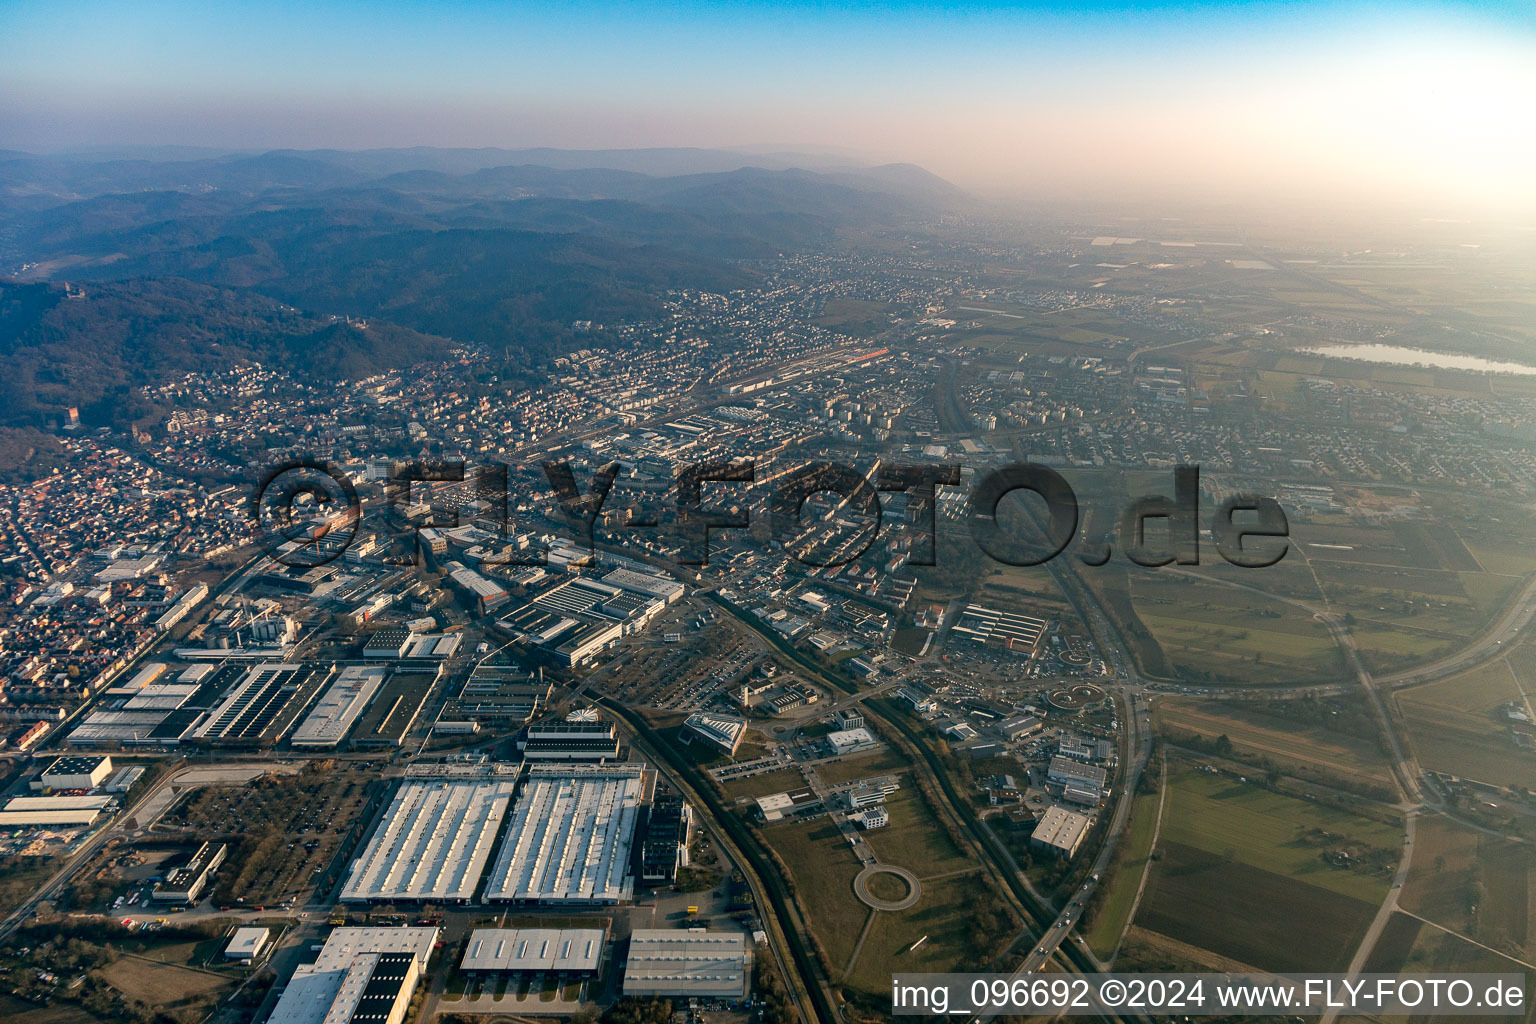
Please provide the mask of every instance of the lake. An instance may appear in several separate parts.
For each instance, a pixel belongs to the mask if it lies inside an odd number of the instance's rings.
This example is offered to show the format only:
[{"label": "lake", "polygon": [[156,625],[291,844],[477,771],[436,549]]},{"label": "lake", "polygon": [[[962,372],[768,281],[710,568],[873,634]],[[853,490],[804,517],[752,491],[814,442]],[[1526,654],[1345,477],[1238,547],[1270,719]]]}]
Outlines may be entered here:
[{"label": "lake", "polygon": [[1536,366],[1513,362],[1491,360],[1469,355],[1433,352],[1406,347],[1374,344],[1337,344],[1313,347],[1300,350],[1309,354],[1387,364],[1461,370],[1491,373],[1536,374]]}]

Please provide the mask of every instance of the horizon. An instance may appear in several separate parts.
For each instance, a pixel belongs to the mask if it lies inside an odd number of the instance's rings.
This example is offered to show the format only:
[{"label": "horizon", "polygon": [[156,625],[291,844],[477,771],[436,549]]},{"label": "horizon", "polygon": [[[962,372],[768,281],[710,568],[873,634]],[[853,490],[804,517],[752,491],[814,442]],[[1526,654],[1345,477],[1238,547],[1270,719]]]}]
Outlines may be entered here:
[{"label": "horizon", "polygon": [[867,4],[833,12],[808,3],[780,9],[757,3],[628,8],[578,3],[551,9],[458,4],[445,11],[391,2],[359,20],[335,4],[298,12],[283,3],[251,3],[208,12],[155,3],[127,13],[86,4],[43,12],[12,7],[0,55],[0,148],[42,153],[115,146],[198,147],[220,150],[462,148],[800,150],[830,147],[871,164],[914,163],[976,195],[1012,199],[1166,199],[1404,204],[1435,213],[1536,211],[1536,137],[1518,129],[1522,112],[1536,105],[1536,17],[1515,3],[1215,3],[1105,2],[1082,9],[1067,4]]}]

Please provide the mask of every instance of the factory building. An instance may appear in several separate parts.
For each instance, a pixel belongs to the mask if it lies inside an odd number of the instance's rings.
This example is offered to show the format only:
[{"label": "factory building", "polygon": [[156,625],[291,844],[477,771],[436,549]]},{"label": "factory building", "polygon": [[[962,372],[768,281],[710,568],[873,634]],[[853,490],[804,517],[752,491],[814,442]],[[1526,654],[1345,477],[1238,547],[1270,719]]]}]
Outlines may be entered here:
[{"label": "factory building", "polygon": [[353,867],[340,895],[345,901],[422,901],[466,903],[472,901],[515,790],[515,769],[508,765],[413,766]]},{"label": "factory building", "polygon": [[1069,858],[1074,856],[1089,833],[1093,820],[1090,816],[1071,811],[1058,806],[1053,806],[1045,811],[1031,835],[1031,844]]},{"label": "factory building", "polygon": [[875,748],[878,744],[878,739],[866,728],[861,727],[830,732],[825,738],[826,745],[833,756],[841,756]]},{"label": "factory building", "polygon": [[439,934],[436,927],[392,928],[342,928],[333,930],[314,963],[298,966],[266,1024],[402,1024]]},{"label": "factory building", "polygon": [[202,895],[213,875],[224,861],[227,852],[225,845],[205,842],[200,846],[187,863],[168,872],[162,882],[155,885],[152,891],[152,900],[160,902],[195,904]]},{"label": "factory building", "polygon": [[625,568],[618,568],[602,577],[602,582],[629,592],[641,594],[659,598],[669,605],[684,595],[684,586],[679,582],[657,575]]},{"label": "factory building", "polygon": [[701,928],[684,930],[638,929],[632,932],[624,976],[623,993],[626,997],[675,997],[733,999],[745,997],[750,990],[752,956],[741,933],[712,932]]},{"label": "factory building", "polygon": [[480,928],[471,932],[460,966],[461,971],[475,975],[493,975],[552,974],[563,979],[591,978],[597,976],[606,933],[602,929]]},{"label": "factory building", "polygon": [[485,891],[485,901],[563,904],[611,904],[632,899],[631,853],[643,790],[644,764],[613,764],[605,765],[533,765]]},{"label": "factory building", "polygon": [[41,772],[32,788],[44,791],[79,790],[90,790],[95,788],[111,774],[113,765],[110,756],[62,756],[55,759]]},{"label": "factory building", "polygon": [[226,959],[239,960],[250,960],[259,955],[267,946],[270,935],[270,929],[261,927],[246,927],[237,929],[225,949],[223,954]]},{"label": "factory building", "polygon": [[668,788],[657,790],[647,820],[644,840],[641,845],[641,877],[644,882],[655,885],[670,885],[676,881],[679,868],[688,865],[688,848],[691,819],[691,810],[681,794]]},{"label": "factory building", "polygon": [[619,740],[616,728],[613,722],[560,720],[531,724],[517,744],[527,761],[600,761],[617,759],[619,752]]},{"label": "factory building", "polygon": [[320,749],[333,749],[339,745],[382,685],[387,675],[384,667],[351,665],[346,667],[325,692],[313,709],[290,737],[290,746]]}]

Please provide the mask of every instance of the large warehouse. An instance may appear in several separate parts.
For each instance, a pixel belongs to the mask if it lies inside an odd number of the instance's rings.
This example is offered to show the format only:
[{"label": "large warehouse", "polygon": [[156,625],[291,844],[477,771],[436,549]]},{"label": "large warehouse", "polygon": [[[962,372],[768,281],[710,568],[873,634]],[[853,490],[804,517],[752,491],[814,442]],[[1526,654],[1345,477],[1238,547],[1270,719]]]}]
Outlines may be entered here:
[{"label": "large warehouse", "polygon": [[570,978],[596,975],[604,942],[603,929],[552,929],[534,928],[512,929],[482,928],[471,933],[460,967],[465,972],[490,973],[551,973]]},{"label": "large warehouse", "polygon": [[528,781],[487,886],[485,900],[549,903],[615,903],[632,899],[631,851],[641,802],[645,767],[640,764],[583,765],[537,765],[530,768]]},{"label": "large warehouse", "polygon": [[333,930],[313,964],[300,964],[265,1024],[327,1024],[331,1022],[372,1022],[376,1024],[398,1024],[404,1019],[413,994],[440,932],[435,927],[369,928],[344,927]]},{"label": "large warehouse", "polygon": [[751,957],[743,934],[696,930],[638,929],[632,932],[622,992],[627,997],[681,996],[686,997],[732,999],[744,997],[750,991]]},{"label": "large warehouse", "polygon": [[340,897],[348,901],[400,901],[471,902],[515,790],[515,769],[504,765],[485,765],[454,773],[449,765],[439,774],[429,766],[418,767],[405,779],[352,869]]},{"label": "large warehouse", "polygon": [[388,670],[381,666],[350,665],[345,668],[290,737],[290,746],[327,749],[337,747],[361,715],[385,680]]}]

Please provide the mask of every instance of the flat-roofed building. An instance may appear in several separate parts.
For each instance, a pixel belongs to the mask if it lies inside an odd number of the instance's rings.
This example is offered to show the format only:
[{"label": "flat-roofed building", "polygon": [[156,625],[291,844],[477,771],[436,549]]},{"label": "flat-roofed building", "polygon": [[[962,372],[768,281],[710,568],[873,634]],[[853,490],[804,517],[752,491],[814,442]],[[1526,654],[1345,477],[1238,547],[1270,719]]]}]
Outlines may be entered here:
[{"label": "flat-roofed building", "polygon": [[300,964],[265,1024],[401,1024],[440,932],[434,927],[396,928],[342,928],[333,931],[313,964]]},{"label": "flat-roofed building", "polygon": [[688,864],[688,846],[691,821],[691,809],[680,793],[668,788],[659,788],[654,797],[646,822],[645,837],[641,845],[641,876],[644,881],[656,885],[669,885],[676,881],[679,868]]},{"label": "flat-roofed building", "polygon": [[406,777],[360,855],[355,860],[340,897],[347,901],[422,901],[467,903],[473,899],[516,787],[514,776],[470,771],[461,776]]},{"label": "flat-roofed building", "polygon": [[189,735],[199,741],[248,745],[267,744],[280,739],[334,669],[331,664],[263,663],[250,668],[243,678],[229,691]]},{"label": "flat-roofed building", "polygon": [[597,761],[617,759],[619,751],[619,739],[613,722],[556,720],[529,725],[525,736],[517,743],[525,759],[531,761]]},{"label": "flat-roofed building", "polygon": [[213,875],[225,860],[227,850],[224,844],[204,842],[187,863],[166,873],[162,881],[154,886],[151,899],[158,902],[197,903]]},{"label": "flat-roofed building", "polygon": [[1004,720],[998,727],[1004,738],[1011,741],[1025,738],[1043,730],[1043,723],[1038,717],[1031,715],[1021,715]]},{"label": "flat-roofed building", "polygon": [[1078,788],[1102,790],[1107,780],[1107,772],[1103,768],[1079,762],[1069,758],[1058,755],[1051,758],[1048,770],[1048,781],[1066,786],[1073,786]]},{"label": "flat-roofed building", "polygon": [[40,774],[35,788],[50,790],[93,789],[110,775],[113,766],[110,756],[77,755],[55,758]]},{"label": "flat-roofed building", "polygon": [[623,994],[627,997],[680,997],[738,999],[749,994],[752,958],[743,934],[704,930],[638,929],[632,932],[623,983]]},{"label": "flat-roofed building", "polygon": [[471,932],[460,967],[461,971],[479,973],[551,973],[569,978],[588,977],[597,975],[604,943],[603,929],[483,928]]},{"label": "flat-roofed building", "polygon": [[878,741],[871,731],[863,726],[858,728],[834,730],[824,738],[828,748],[833,756],[840,756],[861,751],[872,749],[878,746]]},{"label": "flat-roofed building", "polygon": [[602,582],[626,591],[660,598],[667,604],[671,604],[683,595],[685,588],[681,583],[661,576],[619,567],[602,577]]},{"label": "flat-roofed building", "polygon": [[1053,806],[1045,811],[1031,835],[1031,844],[1051,851],[1069,858],[1075,855],[1090,830],[1093,820],[1090,816],[1071,811],[1059,806]]},{"label": "flat-roofed building", "polygon": [[290,746],[326,749],[338,747],[381,687],[389,671],[381,666],[350,665],[343,670],[290,737]]},{"label": "flat-roofed building", "polygon": [[237,929],[225,949],[223,954],[226,959],[252,959],[259,955],[266,948],[270,935],[270,929],[261,927],[247,927]]},{"label": "flat-roofed building", "polygon": [[801,787],[794,790],[767,795],[755,798],[759,814],[765,822],[777,821],[803,814],[819,811],[824,808],[823,800],[809,787]]},{"label": "flat-roofed building", "polygon": [[639,764],[539,766],[533,766],[484,894],[487,901],[569,904],[609,904],[632,899],[631,853],[643,787],[644,766]]},{"label": "flat-roofed building", "polygon": [[402,658],[416,637],[412,631],[403,627],[392,627],[379,630],[372,634],[366,642],[363,651],[364,659],[388,659],[392,660]]}]

